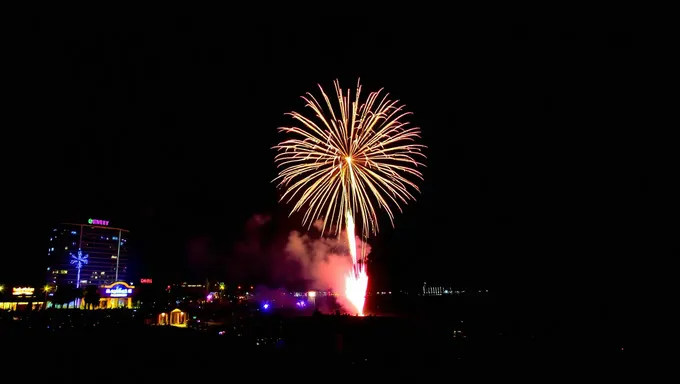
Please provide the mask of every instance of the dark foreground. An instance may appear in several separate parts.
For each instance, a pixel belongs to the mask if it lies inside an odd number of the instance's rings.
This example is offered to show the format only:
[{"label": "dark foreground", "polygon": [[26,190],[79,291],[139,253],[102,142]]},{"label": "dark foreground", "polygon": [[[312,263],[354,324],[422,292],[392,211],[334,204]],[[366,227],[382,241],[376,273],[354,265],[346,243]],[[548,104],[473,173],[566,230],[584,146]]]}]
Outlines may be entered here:
[{"label": "dark foreground", "polygon": [[161,380],[188,381],[208,379],[227,380],[232,377],[255,382],[281,380],[332,382],[353,378],[362,382],[375,378],[388,379],[474,377],[479,380],[515,377],[545,379],[549,381],[566,376],[597,373],[608,379],[625,374],[629,353],[612,344],[606,335],[582,331],[535,335],[523,333],[519,330],[502,333],[488,332],[470,325],[386,317],[365,318],[323,316],[290,319],[270,317],[259,322],[257,328],[242,332],[206,332],[170,327],[147,326],[131,323],[83,329],[74,328],[63,330],[5,327],[0,331],[3,341],[3,364],[6,374],[28,380],[45,379],[69,382],[156,382]]}]

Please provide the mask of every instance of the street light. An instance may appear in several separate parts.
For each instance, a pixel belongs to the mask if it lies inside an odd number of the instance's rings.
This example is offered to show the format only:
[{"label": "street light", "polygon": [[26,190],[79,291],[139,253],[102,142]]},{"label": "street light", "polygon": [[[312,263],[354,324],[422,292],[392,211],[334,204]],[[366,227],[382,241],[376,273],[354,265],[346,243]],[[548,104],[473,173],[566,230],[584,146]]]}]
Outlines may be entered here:
[{"label": "street light", "polygon": [[47,306],[47,302],[48,294],[51,290],[51,286],[47,285],[46,284],[43,288],[44,293],[45,293],[44,307],[46,310]]}]

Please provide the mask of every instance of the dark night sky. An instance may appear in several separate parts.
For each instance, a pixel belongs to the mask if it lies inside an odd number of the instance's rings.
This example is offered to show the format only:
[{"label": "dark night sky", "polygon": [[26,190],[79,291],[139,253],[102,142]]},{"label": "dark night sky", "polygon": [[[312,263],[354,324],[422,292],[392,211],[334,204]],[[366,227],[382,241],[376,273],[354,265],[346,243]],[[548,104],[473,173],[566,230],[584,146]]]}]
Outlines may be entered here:
[{"label": "dark night sky", "polygon": [[408,105],[429,149],[422,197],[397,217],[395,230],[386,227],[372,242],[375,280],[387,287],[432,279],[459,285],[505,287],[599,287],[636,280],[634,261],[679,254],[671,240],[679,233],[677,192],[661,165],[670,163],[671,153],[646,128],[646,84],[642,57],[648,54],[645,38],[632,28],[483,23],[475,24],[427,23],[414,29],[352,23],[342,35],[322,21],[301,23],[267,20],[241,25],[214,17],[177,17],[81,21],[38,17],[18,35],[11,82],[18,113],[16,138],[5,137],[6,244],[13,244],[0,269],[0,281],[28,281],[42,274],[46,234],[52,222],[99,217],[132,230],[145,273],[159,279],[203,277],[205,267],[193,262],[191,243],[207,244],[212,258],[228,262],[249,218],[258,213],[274,216],[271,239],[288,232],[300,218],[286,219],[287,209],[276,202],[272,145],[279,139],[276,127],[290,122],[282,113],[303,107],[298,96],[338,77],[348,87],[360,76],[366,89],[384,88]]}]

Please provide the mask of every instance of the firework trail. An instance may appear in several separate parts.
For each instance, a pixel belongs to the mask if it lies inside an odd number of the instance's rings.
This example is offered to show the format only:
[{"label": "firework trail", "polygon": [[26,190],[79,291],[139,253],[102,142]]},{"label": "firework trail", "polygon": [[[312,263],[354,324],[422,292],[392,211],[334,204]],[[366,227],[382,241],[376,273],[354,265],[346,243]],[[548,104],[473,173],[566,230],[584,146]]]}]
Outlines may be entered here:
[{"label": "firework trail", "polygon": [[416,199],[410,190],[420,191],[412,179],[422,179],[422,174],[417,168],[424,165],[417,160],[424,157],[422,150],[425,146],[416,142],[420,137],[420,128],[410,127],[403,119],[410,114],[396,101],[388,100],[388,94],[381,96],[382,90],[370,93],[362,103],[361,96],[362,87],[358,82],[354,97],[350,90],[344,91],[336,79],[334,83],[338,105],[333,104],[321,86],[319,88],[325,104],[320,103],[310,92],[302,98],[313,112],[309,117],[296,112],[287,114],[300,124],[295,127],[283,127],[278,129],[291,137],[273,148],[278,151],[275,160],[280,170],[276,180],[279,187],[285,189],[280,201],[295,202],[290,214],[304,210],[303,223],[309,227],[318,219],[324,219],[322,231],[331,230],[338,234],[342,228],[346,230],[353,267],[346,279],[346,296],[358,311],[362,315],[368,279],[365,263],[365,251],[357,252],[355,233],[355,220],[359,221],[363,239],[379,231],[377,210],[385,210],[393,224],[394,208],[401,210],[400,205]]},{"label": "firework trail", "polygon": [[355,308],[360,315],[363,315],[363,311],[365,299],[365,295],[368,283],[368,276],[365,268],[366,266],[363,260],[357,260],[357,251],[354,223],[352,216],[347,213],[347,226],[346,231],[348,238],[349,249],[353,262],[352,270],[348,274],[345,279],[345,295]]}]

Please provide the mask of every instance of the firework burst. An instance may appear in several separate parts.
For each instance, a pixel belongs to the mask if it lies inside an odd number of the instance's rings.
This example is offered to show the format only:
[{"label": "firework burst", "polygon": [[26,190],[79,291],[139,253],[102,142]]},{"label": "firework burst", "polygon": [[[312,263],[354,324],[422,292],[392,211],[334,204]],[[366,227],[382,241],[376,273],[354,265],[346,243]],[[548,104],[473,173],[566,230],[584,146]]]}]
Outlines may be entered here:
[{"label": "firework burst", "polygon": [[[354,238],[355,221],[360,224],[363,239],[379,231],[377,210],[385,210],[394,226],[394,210],[414,199],[412,192],[420,190],[414,181],[422,180],[422,173],[417,169],[425,165],[418,160],[425,159],[422,151],[426,146],[416,143],[420,138],[420,128],[410,126],[405,119],[410,115],[398,101],[391,100],[381,91],[369,93],[365,100],[361,100],[362,88],[359,82],[353,95],[350,90],[343,90],[336,79],[335,85],[335,104],[319,85],[323,103],[309,93],[302,97],[312,112],[309,117],[295,111],[288,114],[299,124],[294,127],[283,127],[278,130],[290,137],[273,148],[278,151],[275,160],[279,169],[278,187],[285,189],[280,201],[294,204],[290,214],[304,210],[303,223],[309,227],[318,219],[323,219],[322,233],[328,229],[338,234],[343,227],[348,232],[350,251],[355,267],[348,277],[348,290],[365,292],[368,279],[365,271],[363,251],[357,256]],[[360,313],[363,307],[363,296],[358,306]]]}]

